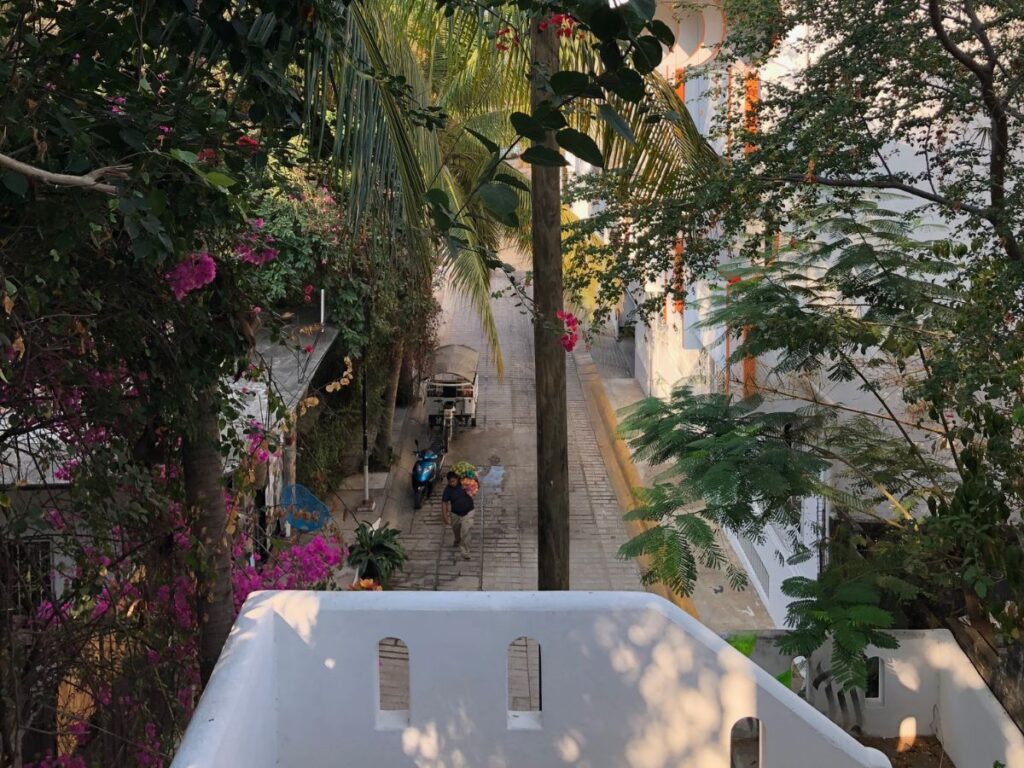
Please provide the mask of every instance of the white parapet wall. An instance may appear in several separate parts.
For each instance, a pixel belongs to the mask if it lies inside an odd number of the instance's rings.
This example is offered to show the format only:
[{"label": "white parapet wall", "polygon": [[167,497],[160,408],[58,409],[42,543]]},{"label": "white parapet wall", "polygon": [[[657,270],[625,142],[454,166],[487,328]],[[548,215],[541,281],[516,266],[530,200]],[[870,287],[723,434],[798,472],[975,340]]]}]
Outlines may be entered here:
[{"label": "white parapet wall", "polygon": [[[760,720],[761,768],[890,768],[885,756],[862,745],[694,619],[663,599],[643,593],[263,592],[247,600],[171,767],[201,768],[293,766],[297,768],[422,766],[429,768],[527,768],[574,765],[592,768],[730,768],[733,726],[746,717]],[[509,712],[508,649],[520,637],[532,638],[540,645],[541,712]],[[380,711],[378,644],[384,638],[400,638],[408,648],[408,711]]]},{"label": "white parapet wall", "polygon": [[[853,696],[845,696],[827,685],[812,686],[811,700],[816,707],[847,728],[858,727],[866,736],[897,737],[909,742],[918,736],[936,736],[957,768],[990,768],[1000,763],[1008,768],[1024,768],[1024,737],[991,692],[949,631],[941,630],[900,630],[892,632],[900,646],[895,649],[868,648],[867,655],[879,659],[878,683],[870,692],[856,691]],[[825,646],[812,657],[812,677],[828,670],[831,647]]]}]

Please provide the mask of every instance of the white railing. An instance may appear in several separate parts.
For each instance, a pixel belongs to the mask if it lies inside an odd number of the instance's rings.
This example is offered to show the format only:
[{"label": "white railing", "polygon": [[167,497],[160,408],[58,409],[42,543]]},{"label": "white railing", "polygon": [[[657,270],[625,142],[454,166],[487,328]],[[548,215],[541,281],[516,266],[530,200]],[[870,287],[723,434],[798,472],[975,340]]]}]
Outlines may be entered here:
[{"label": "white railing", "polygon": [[[586,765],[595,768],[729,768],[734,726],[749,717],[760,720],[760,768],[890,768],[886,757],[858,742],[698,622],[663,599],[645,593],[415,592],[359,593],[264,592],[248,599],[171,768],[293,766],[320,768],[414,766],[520,767]],[[537,641],[541,669],[534,671],[542,711],[509,711],[509,645],[523,636]],[[406,710],[381,710],[379,641],[396,637],[408,647],[407,686],[389,684],[388,690],[408,690]]]}]

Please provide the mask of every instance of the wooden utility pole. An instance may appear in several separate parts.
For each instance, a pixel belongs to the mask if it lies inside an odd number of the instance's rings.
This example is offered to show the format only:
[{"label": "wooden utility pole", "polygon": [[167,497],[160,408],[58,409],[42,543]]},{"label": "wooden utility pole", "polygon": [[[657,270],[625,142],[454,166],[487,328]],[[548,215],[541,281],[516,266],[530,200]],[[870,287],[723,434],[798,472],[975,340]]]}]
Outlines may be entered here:
[{"label": "wooden utility pole", "polygon": [[[563,280],[560,242],[561,210],[559,168],[533,165],[531,190],[534,296],[535,308],[534,338],[537,438],[538,586],[540,590],[569,590],[569,493],[567,436],[566,353],[560,343],[556,314],[563,306]],[[548,23],[542,31],[536,21],[531,26],[531,104],[534,110],[551,96],[544,87],[548,77],[559,70],[558,40],[555,25]],[[557,150],[553,132],[548,130],[543,145]]]}]

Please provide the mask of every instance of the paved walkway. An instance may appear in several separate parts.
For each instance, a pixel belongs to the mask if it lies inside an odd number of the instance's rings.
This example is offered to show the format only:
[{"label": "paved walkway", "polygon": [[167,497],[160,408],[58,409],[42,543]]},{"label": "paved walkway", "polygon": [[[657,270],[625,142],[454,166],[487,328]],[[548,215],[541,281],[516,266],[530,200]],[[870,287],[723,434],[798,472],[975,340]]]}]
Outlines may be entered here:
[{"label": "paved walkway", "polygon": [[[466,344],[480,351],[477,427],[456,432],[448,463],[466,459],[480,468],[482,476],[470,560],[462,560],[452,546],[451,534],[441,523],[439,498],[428,500],[423,509],[413,512],[408,482],[413,438],[425,444],[431,440],[418,412],[407,430],[402,460],[391,479],[384,517],[403,531],[402,540],[410,556],[409,564],[393,585],[397,589],[446,590],[523,590],[536,588],[536,423],[531,320],[509,297],[492,300],[504,364],[504,376],[499,379],[495,357],[488,348],[475,310],[459,295],[448,291],[442,298],[443,318],[439,334],[439,344]],[[627,537],[616,497],[608,479],[572,356],[567,359],[570,476],[571,582],[572,589],[642,590],[636,563],[617,559],[616,553]],[[504,287],[505,277],[498,275],[491,284],[495,290]]]}]

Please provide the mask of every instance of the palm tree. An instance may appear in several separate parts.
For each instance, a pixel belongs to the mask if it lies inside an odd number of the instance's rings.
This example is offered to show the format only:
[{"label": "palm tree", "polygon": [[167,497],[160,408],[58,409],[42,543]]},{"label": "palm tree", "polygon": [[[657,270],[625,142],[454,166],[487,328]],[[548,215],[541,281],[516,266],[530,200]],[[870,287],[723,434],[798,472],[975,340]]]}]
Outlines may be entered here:
[{"label": "palm tree", "polygon": [[[492,154],[470,131],[482,134],[504,149],[517,138],[508,118],[516,111],[529,111],[528,60],[526,46],[511,44],[511,35],[496,39],[493,32],[500,27],[525,30],[525,17],[514,10],[501,20],[486,10],[440,15],[433,0],[378,0],[372,11],[355,2],[318,26],[321,49],[310,58],[306,76],[311,147],[333,154],[339,171],[348,177],[350,210],[356,219],[371,210],[386,211],[409,256],[429,271],[441,268],[478,311],[485,334],[501,369],[500,345],[490,306],[493,254],[505,238],[529,247],[529,178],[504,161],[497,170],[521,182],[519,228],[506,226],[489,216],[475,194],[481,173],[492,160]],[[637,104],[614,103],[635,134],[634,142],[583,111],[575,113],[576,127],[593,135],[606,155],[606,166],[620,170],[620,184],[632,194],[660,195],[694,165],[713,162],[714,154],[700,135],[674,90],[656,73],[648,76],[655,109],[672,117],[658,122],[645,122]],[[446,191],[458,216],[460,242],[431,238],[424,215],[424,195],[430,187]],[[596,58],[584,39],[568,38],[560,45],[562,66],[584,70],[599,70]],[[434,104],[448,116],[444,126],[433,129],[421,125],[416,110]],[[562,222],[572,221],[574,215],[565,208]]]}]

